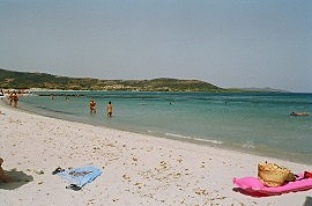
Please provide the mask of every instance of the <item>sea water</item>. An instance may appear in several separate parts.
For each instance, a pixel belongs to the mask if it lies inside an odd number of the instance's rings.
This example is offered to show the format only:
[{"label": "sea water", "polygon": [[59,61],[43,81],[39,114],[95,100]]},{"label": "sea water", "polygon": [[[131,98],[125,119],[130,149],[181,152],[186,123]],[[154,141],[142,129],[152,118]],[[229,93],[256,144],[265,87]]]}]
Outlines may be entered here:
[{"label": "sea water", "polygon": [[[300,117],[289,116],[290,112],[295,111],[312,113],[312,94],[292,93],[198,93],[177,92],[175,93],[167,92],[119,92],[87,91],[65,91],[53,92],[38,92],[33,95],[21,97],[18,106],[26,110],[48,116],[118,129],[142,133],[146,133],[156,136],[194,142],[201,144],[209,144],[219,147],[224,147],[281,158],[312,164],[312,116]],[[90,114],[88,103],[93,98],[97,104],[97,114]],[[106,117],[106,104],[112,100],[113,110],[113,118]],[[47,96],[36,96],[42,94]]]}]

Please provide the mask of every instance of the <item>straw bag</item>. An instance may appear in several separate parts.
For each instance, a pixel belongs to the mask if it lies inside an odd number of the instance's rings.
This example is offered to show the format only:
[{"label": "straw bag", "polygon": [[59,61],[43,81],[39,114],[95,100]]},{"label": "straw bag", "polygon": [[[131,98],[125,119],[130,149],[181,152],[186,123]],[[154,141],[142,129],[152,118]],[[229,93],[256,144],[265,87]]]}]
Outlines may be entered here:
[{"label": "straw bag", "polygon": [[263,184],[269,187],[276,187],[281,185],[285,183],[285,182],[294,181],[296,180],[295,176],[290,170],[286,168],[273,163],[269,163],[265,162],[266,163],[259,163],[258,166],[258,177]]}]

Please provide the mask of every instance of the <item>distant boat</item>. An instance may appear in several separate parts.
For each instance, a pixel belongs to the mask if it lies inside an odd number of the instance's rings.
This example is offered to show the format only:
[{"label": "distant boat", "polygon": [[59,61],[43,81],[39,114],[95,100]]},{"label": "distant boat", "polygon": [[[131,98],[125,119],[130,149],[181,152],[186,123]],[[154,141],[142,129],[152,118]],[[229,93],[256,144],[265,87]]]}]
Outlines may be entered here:
[{"label": "distant boat", "polygon": [[294,112],[294,111],[289,114],[292,116],[308,116],[310,115],[306,112]]}]

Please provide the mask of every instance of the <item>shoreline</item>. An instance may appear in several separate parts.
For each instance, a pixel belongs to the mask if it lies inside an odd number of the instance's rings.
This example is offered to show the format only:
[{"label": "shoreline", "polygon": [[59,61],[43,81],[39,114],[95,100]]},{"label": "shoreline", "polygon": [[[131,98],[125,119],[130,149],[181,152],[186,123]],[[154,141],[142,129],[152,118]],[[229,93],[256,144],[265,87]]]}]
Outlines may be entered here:
[{"label": "shoreline", "polygon": [[[111,205],[304,205],[307,198],[311,198],[310,191],[306,191],[261,198],[256,198],[245,195],[233,190],[234,186],[232,182],[232,177],[257,176],[257,163],[266,161],[273,162],[284,166],[296,173],[306,170],[311,170],[311,166],[268,157],[250,154],[182,141],[156,137],[108,128],[42,116],[4,106],[2,101],[0,110],[5,114],[0,116],[1,133],[0,148],[0,155],[4,160],[3,167],[9,174],[15,169],[22,172],[27,180],[20,179],[20,187],[15,183],[4,184],[0,182],[0,192],[4,197],[3,205]],[[59,166],[64,168],[85,166],[86,165],[93,165],[102,170],[103,174],[79,191],[67,190],[65,181],[59,177],[51,174]]]},{"label": "shoreline", "polygon": [[[272,148],[255,148],[246,146],[246,147],[238,145],[234,145],[230,143],[222,142],[220,143],[216,140],[212,140],[198,139],[183,137],[176,136],[173,134],[164,134],[155,132],[145,131],[137,129],[133,129],[120,127],[115,127],[107,125],[100,124],[89,122],[84,120],[72,119],[64,117],[58,117],[51,115],[45,114],[39,113],[41,112],[32,111],[18,107],[17,110],[26,112],[32,114],[68,121],[96,126],[115,130],[120,131],[135,133],[142,135],[150,136],[154,138],[161,138],[183,142],[199,145],[211,147],[226,150],[238,152],[245,154],[256,155],[258,156],[279,159],[283,161],[288,161],[296,163],[304,164],[312,166],[312,161],[308,153],[306,158],[301,157],[299,158],[294,154],[291,155],[284,151],[280,151],[277,153],[276,151],[272,151]],[[6,104],[7,107],[10,107],[8,101],[3,100],[2,103]],[[0,100],[0,106],[1,104],[1,98]]]}]

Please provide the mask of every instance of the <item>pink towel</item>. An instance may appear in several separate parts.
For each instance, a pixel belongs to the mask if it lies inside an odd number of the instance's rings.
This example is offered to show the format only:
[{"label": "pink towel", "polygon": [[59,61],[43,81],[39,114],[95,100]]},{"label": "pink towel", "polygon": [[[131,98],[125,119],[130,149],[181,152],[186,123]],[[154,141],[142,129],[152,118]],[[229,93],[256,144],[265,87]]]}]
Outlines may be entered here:
[{"label": "pink towel", "polygon": [[306,190],[312,189],[312,178],[304,178],[304,173],[298,175],[298,177],[296,181],[287,183],[281,186],[275,187],[268,187],[264,185],[263,184],[258,178],[254,177],[233,178],[233,183],[240,189],[252,194],[253,193],[258,196],[259,192],[261,194],[272,195],[276,195],[284,193],[291,192]]}]

